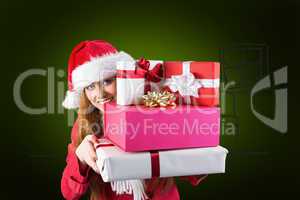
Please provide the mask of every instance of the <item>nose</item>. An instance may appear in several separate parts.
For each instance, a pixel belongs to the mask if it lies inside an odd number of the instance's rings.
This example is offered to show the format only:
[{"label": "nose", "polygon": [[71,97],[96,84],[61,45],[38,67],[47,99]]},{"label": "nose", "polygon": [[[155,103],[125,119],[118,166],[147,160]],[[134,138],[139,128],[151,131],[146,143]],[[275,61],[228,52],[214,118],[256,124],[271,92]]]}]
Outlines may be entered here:
[{"label": "nose", "polygon": [[104,87],[103,88],[102,84],[96,84],[98,85],[99,97],[100,99],[104,98],[105,94]]},{"label": "nose", "polygon": [[97,93],[96,102],[98,103],[102,103],[108,101],[110,101],[112,98],[112,96],[106,91],[104,86],[101,84],[97,84],[96,93]]}]

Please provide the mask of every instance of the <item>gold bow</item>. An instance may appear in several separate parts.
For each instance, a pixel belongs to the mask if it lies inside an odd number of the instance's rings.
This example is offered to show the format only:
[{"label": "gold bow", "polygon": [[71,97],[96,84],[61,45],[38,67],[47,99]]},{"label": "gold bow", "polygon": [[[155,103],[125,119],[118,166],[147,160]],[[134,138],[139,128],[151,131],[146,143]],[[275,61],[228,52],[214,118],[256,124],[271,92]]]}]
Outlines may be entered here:
[{"label": "gold bow", "polygon": [[177,107],[175,102],[176,98],[175,95],[167,91],[160,92],[152,91],[154,92],[147,91],[149,92],[145,95],[143,95],[143,101],[145,106],[150,107],[169,107],[169,106],[173,108]]}]

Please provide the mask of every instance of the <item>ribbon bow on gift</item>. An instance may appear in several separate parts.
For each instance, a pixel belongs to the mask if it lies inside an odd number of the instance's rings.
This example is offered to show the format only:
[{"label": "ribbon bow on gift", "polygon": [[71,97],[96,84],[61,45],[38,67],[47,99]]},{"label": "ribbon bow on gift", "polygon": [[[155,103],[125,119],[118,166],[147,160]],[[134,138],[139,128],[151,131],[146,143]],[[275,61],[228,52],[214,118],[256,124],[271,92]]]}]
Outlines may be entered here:
[{"label": "ribbon bow on gift", "polygon": [[197,89],[202,87],[201,82],[197,80],[192,73],[188,73],[188,74],[176,76],[172,76],[170,80],[167,83],[173,93],[178,91],[180,95],[184,96],[188,96],[199,97],[198,91],[199,90]]},{"label": "ribbon bow on gift", "polygon": [[194,74],[190,72],[190,62],[183,62],[183,73],[180,75],[175,76],[177,75],[171,76],[170,80],[166,80],[165,84],[169,87],[172,92],[176,92],[178,91],[180,95],[184,98],[187,104],[191,104],[191,100],[190,97],[194,97],[198,98],[199,97],[198,90],[199,88],[203,87],[203,85],[200,81],[195,78]]},{"label": "ribbon bow on gift", "polygon": [[138,67],[144,71],[145,75],[145,79],[148,81],[157,82],[161,81],[163,74],[163,72],[162,63],[157,63],[150,71],[150,62],[144,58],[141,58],[137,61],[136,66],[136,71]]}]

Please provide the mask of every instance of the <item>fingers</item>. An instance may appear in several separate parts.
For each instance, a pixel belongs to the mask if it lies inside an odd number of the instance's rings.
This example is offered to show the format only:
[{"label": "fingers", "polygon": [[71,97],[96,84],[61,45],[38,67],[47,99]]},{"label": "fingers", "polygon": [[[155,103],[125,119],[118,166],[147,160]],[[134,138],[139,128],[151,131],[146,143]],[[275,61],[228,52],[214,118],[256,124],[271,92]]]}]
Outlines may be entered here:
[{"label": "fingers", "polygon": [[98,168],[96,164],[97,156],[95,149],[95,147],[93,147],[97,144],[95,143],[98,143],[97,139],[93,134],[92,137],[89,138],[92,139],[88,141],[90,141],[89,146],[88,154],[89,154],[87,159],[89,163],[88,163],[93,170],[98,173],[99,173],[99,172]]},{"label": "fingers", "polygon": [[96,160],[94,160],[91,156],[90,158],[86,160],[87,164],[96,172],[99,173],[99,172],[98,168],[96,164]]},{"label": "fingers", "polygon": [[99,139],[96,135],[92,135],[92,140],[94,145],[99,143]]},{"label": "fingers", "polygon": [[94,145],[92,144],[90,144],[89,153],[89,155],[93,160],[97,160],[97,156]]},{"label": "fingers", "polygon": [[94,148],[95,150],[98,144],[99,144],[99,140],[101,140],[95,135],[89,135],[87,136],[86,136],[88,140],[89,141],[93,144]]},{"label": "fingers", "polygon": [[96,136],[94,135],[87,135],[84,140],[77,149],[79,157],[81,157],[84,162],[88,165],[97,173],[100,173],[96,164],[97,156],[95,148],[96,144],[98,144],[98,140]]},{"label": "fingers", "polygon": [[87,134],[86,139],[93,144],[98,144],[98,140],[97,136],[93,135],[88,135]]}]

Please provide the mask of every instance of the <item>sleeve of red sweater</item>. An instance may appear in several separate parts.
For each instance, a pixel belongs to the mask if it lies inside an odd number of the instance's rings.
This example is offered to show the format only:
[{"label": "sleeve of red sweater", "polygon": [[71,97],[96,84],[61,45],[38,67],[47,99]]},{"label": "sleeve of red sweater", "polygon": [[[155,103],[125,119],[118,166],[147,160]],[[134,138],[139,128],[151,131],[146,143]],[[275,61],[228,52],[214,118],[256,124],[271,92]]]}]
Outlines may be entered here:
[{"label": "sleeve of red sweater", "polygon": [[79,168],[79,162],[77,157],[75,153],[76,148],[75,145],[77,139],[78,131],[78,122],[76,121],[72,129],[71,138],[71,142],[68,146],[68,151],[66,161],[66,166],[64,169],[61,181],[61,190],[63,197],[67,200],[77,200],[81,198],[86,192],[88,188],[89,185],[88,176],[90,169],[90,168],[83,173],[85,174],[81,174]]}]

